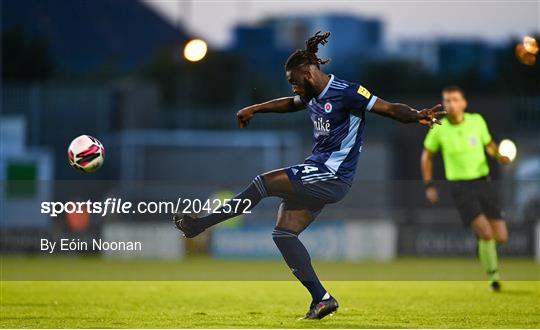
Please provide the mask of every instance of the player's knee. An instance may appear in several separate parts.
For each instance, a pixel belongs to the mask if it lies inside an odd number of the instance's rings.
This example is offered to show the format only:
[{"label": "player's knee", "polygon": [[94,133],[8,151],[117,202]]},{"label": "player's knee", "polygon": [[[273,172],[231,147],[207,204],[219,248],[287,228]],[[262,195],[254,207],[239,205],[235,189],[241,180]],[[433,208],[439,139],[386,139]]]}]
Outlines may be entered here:
[{"label": "player's knee", "polygon": [[494,238],[494,237],[491,231],[489,230],[482,230],[480,229],[476,231],[477,236],[481,239],[484,240],[490,240]]},{"label": "player's knee", "polygon": [[495,241],[500,244],[506,244],[508,240],[508,236],[507,233],[499,233],[495,235]]},{"label": "player's knee", "polygon": [[485,240],[490,240],[494,238],[493,232],[492,232],[491,228],[483,226],[475,226],[474,229],[476,234],[480,239]]},{"label": "player's knee", "polygon": [[498,219],[494,220],[491,220],[490,222],[494,236],[495,241],[498,243],[503,244],[507,243],[508,239],[508,231],[506,225],[506,224],[503,220],[499,220]]},{"label": "player's knee", "polygon": [[472,222],[472,227],[474,231],[478,237],[479,238],[483,240],[490,240],[494,238],[494,236],[493,231],[487,219],[482,215],[478,215]]},{"label": "player's knee", "polygon": [[498,244],[506,244],[508,240],[508,238],[506,237],[496,237],[495,239]]}]

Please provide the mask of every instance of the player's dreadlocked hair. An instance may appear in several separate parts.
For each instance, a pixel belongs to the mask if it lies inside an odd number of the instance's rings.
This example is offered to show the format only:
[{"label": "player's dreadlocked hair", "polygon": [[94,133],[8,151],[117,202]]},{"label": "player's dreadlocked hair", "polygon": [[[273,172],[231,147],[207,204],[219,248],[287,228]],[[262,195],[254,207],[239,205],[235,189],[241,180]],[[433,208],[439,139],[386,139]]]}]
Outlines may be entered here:
[{"label": "player's dreadlocked hair", "polygon": [[319,44],[323,45],[327,43],[331,32],[325,32],[321,34],[321,31],[318,31],[315,35],[309,38],[306,42],[306,48],[302,50],[297,50],[289,56],[286,62],[285,66],[285,70],[288,71],[299,66],[311,64],[315,65],[319,68],[321,64],[325,64],[329,62],[329,59],[321,59],[317,57],[318,48]]}]

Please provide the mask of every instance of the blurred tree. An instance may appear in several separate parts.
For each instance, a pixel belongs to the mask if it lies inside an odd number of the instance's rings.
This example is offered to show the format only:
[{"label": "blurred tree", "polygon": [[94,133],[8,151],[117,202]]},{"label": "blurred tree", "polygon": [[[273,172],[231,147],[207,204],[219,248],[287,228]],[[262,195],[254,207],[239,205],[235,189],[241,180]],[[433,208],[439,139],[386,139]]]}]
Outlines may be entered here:
[{"label": "blurred tree", "polygon": [[[502,48],[498,63],[498,77],[497,86],[500,91],[506,93],[513,93],[529,95],[538,95],[540,83],[540,55],[536,53],[536,63],[533,65],[527,65],[520,63],[516,57],[516,47],[522,40],[513,40]],[[540,35],[536,35],[535,39],[540,41]]]},{"label": "blurred tree", "polygon": [[25,34],[24,30],[20,25],[12,28],[2,31],[2,80],[7,81],[28,82],[45,80],[49,78],[52,72],[53,66],[49,52],[49,42],[46,38],[39,36],[35,36],[29,39]]},{"label": "blurred tree", "polygon": [[192,100],[194,106],[208,107],[219,106],[228,106],[235,104],[238,88],[247,88],[243,82],[245,77],[242,73],[243,71],[240,60],[232,54],[213,51],[204,60],[199,63],[193,63],[183,62],[186,68],[185,72],[191,82]]},{"label": "blurred tree", "polygon": [[184,60],[179,50],[163,49],[140,73],[142,77],[156,83],[160,90],[162,105],[174,105],[179,104],[194,107],[205,107],[228,106],[235,103],[237,89],[242,85],[241,75],[242,69],[238,58],[230,54],[219,52],[212,52],[202,61],[194,63]]},{"label": "blurred tree", "polygon": [[482,92],[486,92],[493,91],[494,81],[486,78],[482,76],[482,74],[478,68],[470,68],[465,70],[459,74],[453,75],[446,75],[440,76],[441,82],[438,84],[442,87],[452,85],[457,85],[464,89],[468,94],[472,94]]},{"label": "blurred tree", "polygon": [[174,51],[169,48],[159,51],[150,63],[143,68],[140,74],[144,78],[156,83],[160,92],[161,103],[165,105],[170,105],[176,103],[178,100],[177,92],[179,88],[180,84],[179,78],[182,72],[180,60],[174,57]]}]

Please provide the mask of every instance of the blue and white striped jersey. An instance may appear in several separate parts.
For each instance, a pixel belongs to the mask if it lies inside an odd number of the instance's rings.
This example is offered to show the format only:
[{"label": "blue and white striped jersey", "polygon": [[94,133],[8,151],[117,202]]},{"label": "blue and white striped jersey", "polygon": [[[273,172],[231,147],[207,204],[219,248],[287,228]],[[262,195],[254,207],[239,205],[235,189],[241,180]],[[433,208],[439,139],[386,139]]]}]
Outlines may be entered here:
[{"label": "blue and white striped jersey", "polygon": [[330,80],[322,92],[308,101],[303,100],[309,111],[314,127],[314,144],[311,155],[305,161],[324,165],[341,179],[350,185],[355,175],[357,163],[362,144],[362,136],[365,124],[365,110],[370,111],[377,98],[362,86],[356,83],[351,83],[340,79],[330,74]]}]

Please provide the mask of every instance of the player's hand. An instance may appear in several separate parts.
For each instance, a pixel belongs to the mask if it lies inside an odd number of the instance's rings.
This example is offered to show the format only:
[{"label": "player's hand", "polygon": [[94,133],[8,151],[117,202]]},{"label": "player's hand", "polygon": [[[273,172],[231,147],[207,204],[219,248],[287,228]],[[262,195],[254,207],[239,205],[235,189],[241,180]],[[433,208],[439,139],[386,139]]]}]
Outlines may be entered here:
[{"label": "player's hand", "polygon": [[237,115],[237,121],[238,125],[240,128],[244,128],[248,126],[249,122],[252,118],[254,114],[254,110],[253,107],[246,107],[237,112],[236,117]]},{"label": "player's hand", "polygon": [[509,157],[501,155],[500,154],[497,158],[498,163],[504,165],[510,164],[512,161]]},{"label": "player's hand", "polygon": [[419,110],[419,114],[420,118],[418,122],[423,125],[427,126],[432,129],[434,123],[441,125],[441,121],[437,118],[444,115],[446,115],[446,111],[442,110],[442,104],[438,104],[433,107],[428,109],[424,109],[420,111]]},{"label": "player's hand", "polygon": [[434,187],[427,187],[425,191],[426,199],[432,204],[434,204],[438,202],[439,198],[437,189]]}]

